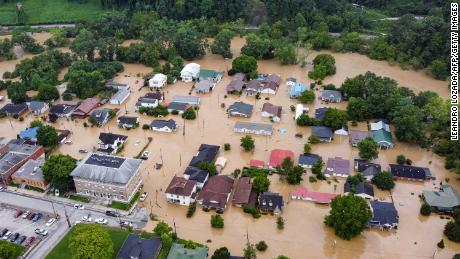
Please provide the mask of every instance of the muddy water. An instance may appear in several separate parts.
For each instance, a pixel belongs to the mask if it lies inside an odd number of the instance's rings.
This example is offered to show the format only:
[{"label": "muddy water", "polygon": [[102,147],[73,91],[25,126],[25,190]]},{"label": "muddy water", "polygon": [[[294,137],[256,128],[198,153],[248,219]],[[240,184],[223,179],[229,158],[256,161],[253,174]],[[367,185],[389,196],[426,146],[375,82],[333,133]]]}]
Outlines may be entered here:
[{"label": "muddy water", "polygon": [[[282,254],[295,258],[402,258],[431,257],[436,250],[436,243],[443,237],[442,230],[447,221],[435,216],[421,219],[418,215],[420,204],[418,196],[424,189],[433,189],[433,182],[421,183],[398,182],[392,195],[400,216],[400,228],[394,232],[382,232],[375,230],[368,230],[351,241],[340,240],[322,222],[329,208],[301,201],[289,201],[283,213],[286,223],[284,231],[276,230],[276,217],[268,216],[255,220],[238,208],[229,207],[225,212],[225,229],[219,230],[210,228],[210,212],[204,212],[198,209],[192,219],[185,218],[187,207],[166,204],[164,197],[164,191],[173,175],[181,174],[201,143],[220,145],[231,143],[231,151],[221,151],[219,155],[227,157],[228,163],[222,172],[227,173],[243,166],[251,159],[268,160],[270,150],[277,148],[291,149],[296,155],[300,154],[310,132],[310,128],[300,128],[295,125],[289,106],[297,102],[288,98],[288,89],[283,82],[277,94],[269,97],[269,102],[283,107],[282,122],[272,124],[277,132],[271,137],[254,136],[257,148],[251,153],[243,152],[239,146],[241,135],[233,132],[234,122],[240,120],[270,123],[260,115],[265,96],[260,100],[248,97],[225,96],[225,86],[231,79],[226,75],[211,94],[201,95],[202,101],[196,120],[184,122],[179,116],[169,115],[181,125],[176,133],[162,133],[144,131],[140,128],[128,131],[117,128],[115,119],[102,128],[83,128],[83,120],[60,120],[53,126],[63,129],[70,129],[73,133],[70,138],[74,143],[70,145],[62,145],[57,151],[80,159],[84,155],[77,153],[80,146],[92,150],[96,145],[99,132],[110,132],[128,135],[128,141],[122,154],[131,157],[136,155],[146,143],[149,136],[154,139],[148,148],[152,153],[149,159],[141,165],[146,189],[150,194],[142,205],[172,225],[175,220],[178,234],[183,238],[205,243],[209,238],[213,243],[208,243],[211,253],[218,247],[227,246],[234,255],[242,255],[247,233],[252,244],[265,239],[269,247],[267,251],[258,254],[258,258],[272,258]],[[389,76],[415,90],[431,87],[443,96],[444,82],[430,81],[420,72],[402,71],[383,62],[373,61],[356,54],[336,54],[337,75],[326,80],[339,85],[346,76],[353,76],[371,69],[376,73]],[[395,149],[380,152],[378,160],[384,167],[393,162],[398,154],[404,154],[413,161],[415,165],[427,166],[438,179],[451,178],[450,183],[459,189],[460,182],[443,168],[443,159],[427,151],[411,145],[396,143]],[[119,82],[131,83],[131,95],[124,106],[107,106],[120,108],[120,114],[137,115],[134,111],[134,105],[138,97],[150,90],[144,88],[139,91],[142,81],[142,75],[152,70],[142,65],[125,64],[125,71],[116,78]],[[312,151],[325,157],[340,156],[351,160],[358,157],[358,152],[349,145],[347,137],[336,136],[332,143],[315,145]],[[294,76],[305,82],[309,81],[306,76],[308,70],[295,66],[280,66],[274,61],[259,61],[259,71],[265,73],[278,73],[283,78]],[[255,111],[250,119],[228,118],[220,103],[225,103],[226,107],[238,100],[253,104]],[[34,117],[29,115],[24,122],[4,119],[0,128],[0,135],[9,138],[15,138],[18,131],[24,129]],[[333,193],[336,184],[338,193],[343,192],[343,180],[310,184],[306,175],[301,185],[313,190]],[[224,71],[231,67],[231,60],[225,60],[215,55],[207,55],[204,59],[197,61],[204,68]],[[167,103],[175,95],[188,95],[192,85],[179,82],[166,88],[165,93]],[[272,191],[281,193],[288,202],[288,194],[294,187],[280,182],[277,176],[270,176]],[[437,258],[451,258],[455,251],[460,251],[460,245],[447,241],[446,248],[438,252]],[[235,39],[231,45],[236,54],[244,43],[243,39]],[[317,99],[314,104],[308,106],[312,112],[315,107],[328,106]],[[377,198],[390,200],[389,193],[377,191]],[[11,70],[9,62],[1,62],[0,71]],[[150,123],[153,118],[141,115],[141,124]],[[153,170],[153,165],[158,162],[165,164],[161,170]],[[295,133],[303,133],[304,139],[295,139]],[[149,222],[145,230],[152,230],[155,223]],[[346,104],[328,105],[344,109]],[[427,87],[419,82],[431,82]],[[362,124],[357,127],[365,130],[366,125]],[[286,129],[286,133],[279,133],[280,128]],[[331,246],[336,241],[336,247]]]}]

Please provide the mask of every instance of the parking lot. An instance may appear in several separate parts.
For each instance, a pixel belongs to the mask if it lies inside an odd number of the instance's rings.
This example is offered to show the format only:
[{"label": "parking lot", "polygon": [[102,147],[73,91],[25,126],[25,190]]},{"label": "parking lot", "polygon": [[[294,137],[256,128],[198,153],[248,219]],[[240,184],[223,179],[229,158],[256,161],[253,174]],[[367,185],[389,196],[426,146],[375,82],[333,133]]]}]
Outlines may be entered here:
[{"label": "parking lot", "polygon": [[[18,238],[25,236],[26,238],[30,237],[34,237],[35,240],[27,245],[32,245],[42,239],[46,237],[35,232],[36,229],[46,229],[47,235],[51,235],[53,233],[56,226],[56,222],[49,226],[46,226],[46,224],[49,219],[54,217],[53,215],[42,211],[35,211],[7,205],[3,204],[0,207],[0,218],[2,219],[0,223],[0,230],[7,228],[6,234],[8,232],[12,233],[8,237],[2,236],[2,240],[9,240],[15,233],[19,233]],[[24,246],[26,244],[25,239],[21,242]],[[38,219],[37,214],[42,216]],[[25,211],[30,211],[27,215]],[[36,217],[34,221],[32,216]],[[29,217],[22,217],[25,215]],[[14,217],[18,215],[18,217]]]}]

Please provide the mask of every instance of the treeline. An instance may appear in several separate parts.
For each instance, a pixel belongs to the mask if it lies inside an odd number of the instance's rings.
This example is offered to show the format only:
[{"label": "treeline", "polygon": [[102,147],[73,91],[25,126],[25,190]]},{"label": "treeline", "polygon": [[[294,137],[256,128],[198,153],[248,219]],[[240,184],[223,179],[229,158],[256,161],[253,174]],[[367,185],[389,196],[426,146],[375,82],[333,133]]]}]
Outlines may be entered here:
[{"label": "treeline", "polygon": [[447,158],[445,167],[454,171],[460,174],[460,144],[456,141],[450,141],[450,102],[439,97],[437,93],[429,91],[424,91],[416,94],[408,88],[399,86],[396,81],[386,77],[381,77],[369,72],[363,75],[359,75],[353,78],[347,78],[340,89],[349,100],[347,108],[348,118],[353,121],[363,121],[380,118],[389,120],[395,127],[395,135],[399,141],[417,144],[424,148],[433,147],[434,152]]},{"label": "treeline", "polygon": [[398,16],[403,15],[409,13],[419,15],[431,15],[438,12],[442,12],[447,4],[454,1],[438,0],[349,0],[349,2],[357,4],[366,8],[374,8],[383,11],[387,14],[393,16]]}]

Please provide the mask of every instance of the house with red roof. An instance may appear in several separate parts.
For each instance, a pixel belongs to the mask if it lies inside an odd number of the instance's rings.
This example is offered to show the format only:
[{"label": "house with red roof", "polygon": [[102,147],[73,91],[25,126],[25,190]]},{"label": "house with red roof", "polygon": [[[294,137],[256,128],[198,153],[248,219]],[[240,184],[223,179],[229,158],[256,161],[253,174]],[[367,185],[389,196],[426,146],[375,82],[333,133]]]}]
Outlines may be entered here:
[{"label": "house with red roof", "polygon": [[79,104],[79,106],[73,111],[72,116],[72,117],[81,118],[85,118],[89,116],[91,112],[101,104],[101,99],[99,98],[87,98]]},{"label": "house with red roof", "polygon": [[252,159],[251,161],[250,159],[249,165],[250,167],[261,168],[263,169],[265,165],[264,161],[260,160],[258,160]]},{"label": "house with red roof", "polygon": [[279,149],[275,149],[271,151],[269,162],[269,168],[272,169],[273,169],[281,165],[284,159],[289,157],[293,162],[294,160],[294,154],[292,151],[288,150]]},{"label": "house with red roof", "polygon": [[171,203],[176,204],[187,206],[193,201],[197,190],[196,183],[195,181],[187,179],[182,177],[174,176],[167,188],[165,192],[167,202]]},{"label": "house with red roof", "polygon": [[302,187],[298,187],[292,191],[291,194],[291,199],[295,200],[299,200],[312,201],[318,204],[329,204],[333,198],[334,199],[337,195],[338,194],[334,194],[317,192],[308,191],[306,188]]}]

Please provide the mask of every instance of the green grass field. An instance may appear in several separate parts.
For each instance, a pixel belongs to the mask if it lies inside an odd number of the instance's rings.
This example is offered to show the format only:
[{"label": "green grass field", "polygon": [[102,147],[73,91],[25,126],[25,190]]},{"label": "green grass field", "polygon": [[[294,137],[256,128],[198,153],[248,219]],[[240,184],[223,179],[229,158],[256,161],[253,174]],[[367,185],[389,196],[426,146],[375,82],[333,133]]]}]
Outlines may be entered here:
[{"label": "green grass field", "polygon": [[[21,1],[24,6],[26,17],[26,23],[29,24],[50,23],[59,22],[71,22],[79,20],[93,20],[100,14],[106,12],[100,5],[98,0],[89,0],[85,3],[79,3],[66,0],[25,0]],[[15,7],[16,1],[8,1],[8,2],[0,5],[0,25],[10,25],[16,23],[16,16]]]},{"label": "green grass field", "polygon": [[[46,259],[55,259],[70,258],[68,244],[69,246],[69,241],[70,237],[75,230],[77,226],[72,228],[68,233],[53,249],[47,256]],[[112,258],[116,258],[118,252],[121,248],[123,244],[129,233],[128,231],[117,228],[106,227],[113,242],[115,252]]]}]

